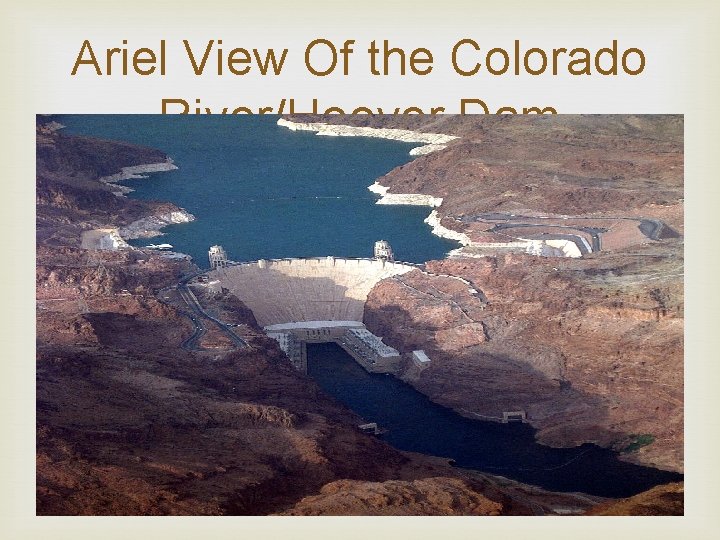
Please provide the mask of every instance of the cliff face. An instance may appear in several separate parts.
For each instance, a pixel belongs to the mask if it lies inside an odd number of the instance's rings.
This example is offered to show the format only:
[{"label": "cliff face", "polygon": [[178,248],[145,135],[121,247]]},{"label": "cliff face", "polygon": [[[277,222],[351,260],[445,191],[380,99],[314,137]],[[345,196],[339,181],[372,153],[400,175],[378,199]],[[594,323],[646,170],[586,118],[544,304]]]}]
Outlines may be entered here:
[{"label": "cliff face", "polygon": [[166,344],[180,341],[171,318],[108,312],[84,315],[99,345],[86,340],[39,349],[38,368],[38,513],[44,514],[260,514],[278,510],[336,478],[382,479],[396,475],[409,459],[353,429],[354,417],[320,395],[312,383],[291,370],[278,351],[253,351],[200,359]]},{"label": "cliff face", "polygon": [[[433,361],[423,372],[408,361],[402,376],[426,395],[469,416],[499,418],[505,410],[525,409],[542,443],[563,447],[589,442],[624,450],[623,459],[680,472],[683,466],[683,156],[682,117],[667,116],[530,116],[522,117],[334,117],[321,119],[330,123],[411,129],[457,135],[447,148],[416,159],[378,179],[392,193],[416,193],[444,199],[434,214],[434,224],[472,245],[450,260],[429,262],[429,271],[469,279],[490,301],[484,309],[473,294],[454,288],[452,280],[416,273],[383,281],[371,292],[365,310],[366,326],[400,350],[426,349]],[[503,245],[522,237],[539,238],[569,230],[591,243],[590,231],[601,237],[591,253],[575,260],[541,257],[482,247]],[[308,123],[319,119],[305,116],[297,119]],[[648,234],[648,228],[657,225],[656,234]]]},{"label": "cliff face", "polygon": [[683,343],[682,286],[667,275],[678,268],[648,246],[632,258],[620,253],[591,260],[543,258],[509,254],[490,259],[435,261],[428,265],[432,272],[463,277],[481,286],[490,304],[485,307],[466,290],[454,290],[449,279],[416,273],[384,281],[372,291],[366,304],[365,323],[394,346],[404,350],[424,349],[433,361],[419,375],[409,361],[403,377],[432,399],[472,417],[502,418],[503,411],[525,410],[540,442],[561,447],[590,442],[620,450],[630,447],[639,434],[653,437],[650,444],[622,454],[624,459],[669,470],[683,470]]}]

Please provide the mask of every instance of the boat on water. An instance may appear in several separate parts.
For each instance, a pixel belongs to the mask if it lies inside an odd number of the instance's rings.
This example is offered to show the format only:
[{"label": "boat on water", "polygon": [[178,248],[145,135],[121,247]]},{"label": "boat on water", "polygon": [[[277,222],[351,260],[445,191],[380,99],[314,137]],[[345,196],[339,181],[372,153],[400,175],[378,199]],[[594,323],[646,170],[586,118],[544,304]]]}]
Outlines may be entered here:
[{"label": "boat on water", "polygon": [[168,250],[173,248],[174,247],[170,244],[165,243],[163,244],[151,244],[144,247],[148,249],[163,250]]}]

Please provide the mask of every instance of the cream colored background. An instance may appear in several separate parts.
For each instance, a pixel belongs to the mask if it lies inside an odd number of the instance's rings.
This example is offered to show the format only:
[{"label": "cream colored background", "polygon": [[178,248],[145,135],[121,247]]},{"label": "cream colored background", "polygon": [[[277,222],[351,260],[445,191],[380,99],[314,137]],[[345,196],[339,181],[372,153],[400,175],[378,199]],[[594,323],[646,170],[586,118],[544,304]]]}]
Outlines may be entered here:
[{"label": "cream colored background", "polygon": [[[400,538],[499,537],[603,538],[607,537],[708,538],[718,525],[717,425],[718,341],[717,243],[714,239],[720,180],[716,164],[720,92],[717,66],[720,13],[714,2],[611,1],[599,2],[556,2],[530,7],[513,7],[507,2],[358,2],[349,7],[326,1],[303,7],[290,2],[155,2],[126,0],[113,6],[71,0],[61,3],[26,1],[0,7],[0,58],[1,64],[0,108],[3,120],[2,229],[5,233],[2,270],[2,375],[0,385],[2,469],[1,530],[11,538],[121,538],[159,534],[176,539],[203,537],[263,538],[302,537],[355,539],[392,536]],[[34,504],[34,115],[38,113],[159,113],[161,97],[201,98],[206,106],[260,105],[293,96],[300,101],[317,96],[323,104],[350,107],[366,104],[379,106],[455,104],[459,97],[479,97],[492,106],[552,105],[563,113],[685,113],[686,141],[686,310],[686,518],[406,518],[402,519],[326,518],[36,518]],[[598,48],[618,38],[621,47],[638,46],[647,54],[647,68],[640,77],[476,77],[464,79],[450,71],[449,50],[462,37],[474,38],[482,47],[501,46],[510,49],[515,38],[527,46]],[[356,39],[358,52],[372,39],[388,39],[402,48],[429,47],[436,56],[435,71],[428,77],[370,77],[367,73],[364,54],[354,53],[351,76],[311,77],[302,65],[304,46],[317,36],[333,40]],[[193,76],[179,46],[184,37],[199,45],[206,39],[222,38],[225,46],[290,48],[282,77]],[[117,46],[126,38],[131,46],[156,46],[160,38],[168,39],[168,75],[164,78],[68,76],[84,38],[100,49]]]},{"label": "cream colored background", "polygon": [[[482,98],[493,111],[502,106],[554,106],[561,113],[635,113],[682,112],[683,101],[693,94],[694,74],[688,63],[704,53],[697,43],[707,21],[701,12],[666,10],[655,2],[652,9],[638,9],[610,1],[594,7],[586,3],[562,2],[562,8],[511,8],[467,2],[443,2],[430,8],[416,2],[364,2],[338,9],[336,2],[320,2],[304,8],[288,3],[260,3],[248,6],[214,5],[210,2],[198,2],[199,7],[183,11],[173,1],[158,9],[130,0],[114,11],[107,7],[84,12],[59,6],[37,12],[23,11],[11,29],[16,40],[26,44],[25,66],[33,75],[33,85],[25,90],[24,100],[37,112],[112,113],[160,113],[162,98],[182,98],[193,104],[196,97],[213,111],[245,104],[254,109],[268,104],[277,108],[281,98],[295,98],[298,104],[310,107],[311,98],[317,97],[323,109],[335,104],[349,111],[361,105],[390,109],[418,105],[426,110],[438,104],[447,107],[446,113],[458,113],[460,98]],[[466,37],[476,40],[486,53],[492,46],[512,51],[515,38],[525,47],[539,47],[551,53],[553,47],[585,47],[594,51],[618,39],[620,50],[634,46],[644,50],[648,62],[642,75],[573,77],[560,67],[560,74],[490,76],[485,69],[477,76],[463,77],[452,71],[451,50],[456,41]],[[210,39],[222,39],[225,52],[233,47],[290,49],[281,76],[262,76],[254,70],[243,76],[213,74],[216,59],[214,49],[206,73],[198,77],[192,71],[181,40],[188,39],[197,55]],[[167,42],[167,74],[146,76],[117,74],[97,76],[91,66],[81,66],[76,77],[69,76],[84,39],[89,39],[102,65],[106,50],[128,41],[128,48],[148,47],[158,51],[160,38]],[[384,38],[407,51],[423,46],[434,52],[434,70],[428,75],[371,76],[366,49],[373,38],[380,44]],[[304,50],[311,41],[320,37],[331,40],[338,48],[347,39],[356,39],[348,76],[343,76],[339,66],[329,77],[314,77],[304,67]],[[485,57],[464,46],[462,66]],[[315,59],[324,57],[320,46]]]}]

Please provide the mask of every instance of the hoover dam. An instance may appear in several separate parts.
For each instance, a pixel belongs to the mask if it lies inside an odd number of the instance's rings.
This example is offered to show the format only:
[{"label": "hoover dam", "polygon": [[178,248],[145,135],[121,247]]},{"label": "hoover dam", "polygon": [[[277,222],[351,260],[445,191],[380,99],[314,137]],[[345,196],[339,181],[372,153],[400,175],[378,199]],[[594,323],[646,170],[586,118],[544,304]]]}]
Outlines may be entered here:
[{"label": "hoover dam", "polygon": [[333,257],[276,259],[232,264],[217,256],[221,246],[213,246],[209,254],[214,269],[207,274],[209,286],[220,286],[227,289],[245,303],[267,334],[276,339],[296,367],[302,371],[307,371],[306,343],[337,342],[367,370],[373,372],[392,372],[399,367],[400,353],[382,342],[381,338],[368,331],[363,324],[364,305],[370,291],[382,279],[406,273],[416,269],[418,265],[393,261],[391,249],[387,243],[380,241],[375,244],[375,259]]},{"label": "hoover dam", "polygon": [[349,259],[328,257],[323,258],[263,260],[218,268],[207,274],[211,280],[218,280],[252,310],[259,325],[263,327],[274,325],[315,321],[362,321],[364,304],[368,294],[375,284],[385,278],[409,272],[418,267],[412,264],[371,259]]}]

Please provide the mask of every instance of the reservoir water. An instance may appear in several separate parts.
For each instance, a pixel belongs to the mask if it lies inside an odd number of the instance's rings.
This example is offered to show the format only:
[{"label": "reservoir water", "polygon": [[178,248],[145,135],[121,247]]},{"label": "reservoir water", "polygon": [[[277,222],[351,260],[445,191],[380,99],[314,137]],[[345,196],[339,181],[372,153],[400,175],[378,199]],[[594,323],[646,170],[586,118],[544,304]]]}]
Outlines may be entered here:
[{"label": "reservoir water", "polygon": [[129,180],[122,183],[134,189],[132,197],[149,200],[171,201],[196,216],[196,222],[168,226],[163,237],[130,241],[137,246],[163,242],[172,244],[175,250],[191,255],[199,266],[207,268],[207,249],[212,244],[222,244],[232,260],[318,256],[371,257],[374,242],[382,238],[390,242],[399,261],[418,262],[441,258],[458,244],[435,236],[423,221],[431,211],[426,207],[375,205],[378,196],[366,190],[379,176],[412,159],[408,151],[416,145],[378,139],[346,137],[321,137],[309,132],[294,132],[276,125],[277,116],[75,115],[61,115],[56,118],[71,133],[125,141],[160,149],[174,160],[179,170],[154,174],[147,179]]},{"label": "reservoir water", "polygon": [[[412,159],[407,153],[414,145],[368,138],[320,137],[308,132],[293,132],[275,125],[277,117],[257,116],[61,115],[57,119],[69,133],[120,140],[161,149],[173,159],[180,169],[123,183],[135,189],[131,197],[172,202],[196,215],[196,222],[166,227],[164,237],[130,242],[136,245],[165,242],[192,256],[198,265],[206,267],[208,245],[223,244],[232,260],[320,256],[370,257],[374,240],[385,239],[391,243],[399,260],[421,262],[442,257],[457,244],[435,237],[423,220],[430,211],[425,207],[375,205],[377,197],[366,189],[377,177]],[[560,491],[577,491],[603,496],[618,497],[632,495],[660,483],[681,480],[681,475],[621,462],[613,453],[590,444],[570,449],[555,449],[536,444],[532,428],[524,424],[500,424],[470,420],[435,404],[409,386],[390,376],[368,374],[336,345],[309,345],[309,373],[327,392],[365,418],[389,430],[382,437],[396,448],[450,458],[459,466],[481,470]]]}]

